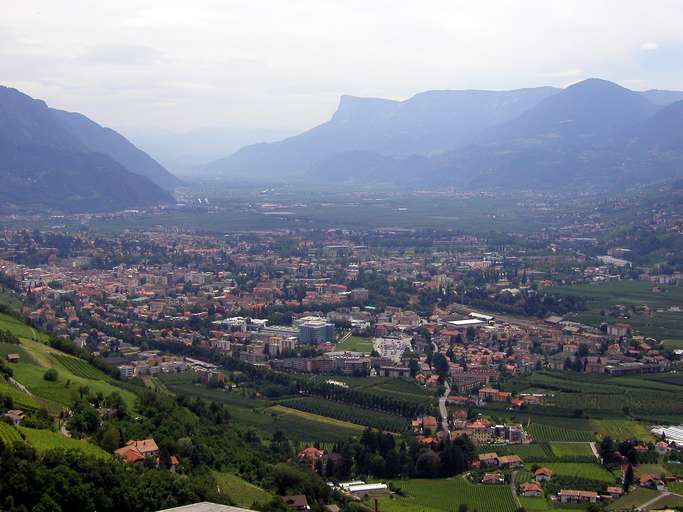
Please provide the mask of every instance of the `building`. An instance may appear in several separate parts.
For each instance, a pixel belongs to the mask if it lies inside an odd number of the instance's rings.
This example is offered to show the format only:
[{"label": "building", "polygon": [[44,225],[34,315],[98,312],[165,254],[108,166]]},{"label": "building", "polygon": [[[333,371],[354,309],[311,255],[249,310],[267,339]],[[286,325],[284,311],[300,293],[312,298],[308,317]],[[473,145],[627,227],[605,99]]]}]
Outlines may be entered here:
[{"label": "building", "polygon": [[114,453],[121,458],[124,462],[128,463],[141,461],[148,458],[155,458],[159,456],[159,449],[155,441],[151,438],[149,439],[128,441],[124,447],[117,449]]},{"label": "building", "polygon": [[314,319],[312,318],[298,325],[298,334],[299,342],[303,344],[316,344],[324,342],[336,342],[336,336],[334,324],[330,323],[323,319]]},{"label": "building", "polygon": [[535,478],[537,482],[545,482],[550,481],[554,473],[551,469],[544,467],[542,467],[535,471]]},{"label": "building", "polygon": [[527,497],[540,497],[543,493],[542,488],[540,484],[535,482],[526,482],[528,483],[523,483],[519,485],[519,491],[522,496]]},{"label": "building", "polygon": [[310,506],[308,505],[306,495],[289,495],[287,496],[283,496],[283,500],[286,506],[291,509],[301,511],[310,510]]},{"label": "building", "polygon": [[562,489],[557,495],[559,502],[565,504],[588,503],[596,503],[598,499],[598,495],[595,491],[573,490],[568,490]]},{"label": "building", "polygon": [[129,379],[134,377],[136,373],[136,367],[131,365],[121,365],[116,368],[119,370],[121,378]]}]

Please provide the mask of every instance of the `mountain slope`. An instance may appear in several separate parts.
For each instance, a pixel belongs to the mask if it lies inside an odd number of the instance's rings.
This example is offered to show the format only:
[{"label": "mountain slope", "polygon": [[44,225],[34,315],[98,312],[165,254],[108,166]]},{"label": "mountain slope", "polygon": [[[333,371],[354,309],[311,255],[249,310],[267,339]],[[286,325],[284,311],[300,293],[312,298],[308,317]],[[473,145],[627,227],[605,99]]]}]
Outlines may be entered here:
[{"label": "mountain slope", "polygon": [[337,110],[330,121],[296,136],[274,143],[247,146],[230,156],[207,165],[203,173],[211,175],[262,177],[276,179],[286,173],[301,177],[324,159],[343,152],[374,152],[385,155],[434,154],[468,143],[480,131],[496,124],[512,119],[543,99],[556,93],[556,89],[543,87],[500,92],[492,91],[431,91],[419,94],[403,102],[374,98],[342,97]]},{"label": "mountain slope", "polygon": [[166,189],[171,190],[179,185],[180,181],[157,162],[144,152],[139,149],[119,133],[109,128],[103,127],[81,114],[54,109],[50,109],[53,114],[72,135],[84,145],[89,151],[102,153],[106,154],[130,171],[148,178],[159,186]]},{"label": "mountain slope", "polygon": [[[69,128],[44,102],[32,98],[14,89],[0,87],[0,179],[3,185],[0,189],[0,207],[5,211],[26,207],[64,211],[98,211],[125,208],[135,208],[174,201],[170,195],[147,178],[131,171],[103,151],[94,151],[88,146],[96,137],[80,139],[80,132],[89,131],[90,135],[97,130],[91,127],[87,130]],[[79,119],[78,124],[85,123],[84,119],[91,123],[87,118]],[[105,149],[99,140],[101,150]]]}]

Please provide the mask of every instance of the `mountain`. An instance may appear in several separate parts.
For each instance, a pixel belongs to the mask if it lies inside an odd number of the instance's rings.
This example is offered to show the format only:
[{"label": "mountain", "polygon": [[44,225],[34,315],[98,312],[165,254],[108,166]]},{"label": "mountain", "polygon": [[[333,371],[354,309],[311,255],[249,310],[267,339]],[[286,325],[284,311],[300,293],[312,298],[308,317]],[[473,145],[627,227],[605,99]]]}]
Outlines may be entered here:
[{"label": "mountain", "polygon": [[515,119],[492,129],[485,137],[490,142],[498,144],[504,141],[520,141],[532,139],[536,143],[540,141],[567,144],[575,144],[587,141],[596,142],[611,136],[627,127],[644,120],[656,112],[659,108],[640,94],[629,90],[611,82],[598,79],[588,79],[571,86],[559,93],[545,99]]},{"label": "mountain", "polygon": [[246,146],[232,155],[207,165],[203,171],[205,175],[235,177],[259,177],[263,179],[281,179],[287,176],[305,176],[322,161],[336,154],[347,152],[373,152],[383,155],[426,155],[443,152],[472,141],[479,132],[489,127],[513,119],[542,100],[557,93],[557,89],[546,87],[508,91],[431,91],[419,94],[405,101],[342,96],[337,110],[330,121],[296,136],[273,143]]},{"label": "mountain", "polygon": [[370,186],[388,185],[401,188],[454,187],[469,189],[534,189],[538,190],[579,189],[589,187],[632,187],[683,175],[683,102],[676,102],[663,108],[653,103],[644,95],[603,80],[588,79],[547,97],[513,119],[481,131],[469,143],[443,153],[420,158],[364,152],[343,152],[321,159],[309,172],[306,180],[334,186],[339,183]]},{"label": "mountain", "polygon": [[146,155],[123,139],[82,116],[50,109],[43,101],[36,100],[14,89],[0,87],[0,179],[4,185],[0,188],[0,202],[5,211],[26,206],[70,211],[103,210],[140,207],[174,201],[170,194],[146,177],[127,168],[125,162],[131,163],[139,172],[146,164],[148,170],[153,168],[146,159]]},{"label": "mountain", "polygon": [[656,105],[663,106],[667,106],[679,101],[683,100],[683,91],[657,90],[650,90],[639,93],[647,99]]},{"label": "mountain", "polygon": [[110,128],[103,127],[81,114],[54,109],[50,109],[59,122],[89,151],[103,153],[107,155],[133,173],[146,177],[164,189],[171,190],[180,185],[180,180],[173,175],[147,154],[135,146],[123,136]]}]

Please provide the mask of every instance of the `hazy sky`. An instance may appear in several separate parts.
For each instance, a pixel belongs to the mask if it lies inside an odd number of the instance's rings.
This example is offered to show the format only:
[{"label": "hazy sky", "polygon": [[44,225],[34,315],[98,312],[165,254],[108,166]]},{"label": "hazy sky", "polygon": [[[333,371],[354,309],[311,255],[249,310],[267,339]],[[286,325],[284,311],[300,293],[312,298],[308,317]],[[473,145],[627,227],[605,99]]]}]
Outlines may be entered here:
[{"label": "hazy sky", "polygon": [[224,126],[294,130],[308,127],[328,119],[342,94],[377,96],[401,99],[427,89],[485,88],[505,89],[537,85],[565,85],[592,75],[614,80],[634,89],[659,88],[683,89],[683,1],[573,0],[456,1],[290,0],[269,1],[15,0],[3,0],[0,18],[0,83],[18,88],[57,107],[83,112],[101,123],[115,127],[166,128],[177,131]]}]

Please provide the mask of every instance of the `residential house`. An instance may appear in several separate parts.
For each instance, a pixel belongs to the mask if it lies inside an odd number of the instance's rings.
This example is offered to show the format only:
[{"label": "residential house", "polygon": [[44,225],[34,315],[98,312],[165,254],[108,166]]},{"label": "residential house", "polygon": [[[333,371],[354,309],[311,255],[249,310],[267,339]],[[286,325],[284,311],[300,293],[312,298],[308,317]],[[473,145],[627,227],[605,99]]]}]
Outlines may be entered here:
[{"label": "residential house", "polygon": [[523,483],[519,485],[519,491],[522,496],[527,497],[540,497],[543,493],[542,488],[540,484],[536,482],[526,482],[528,483]]}]

